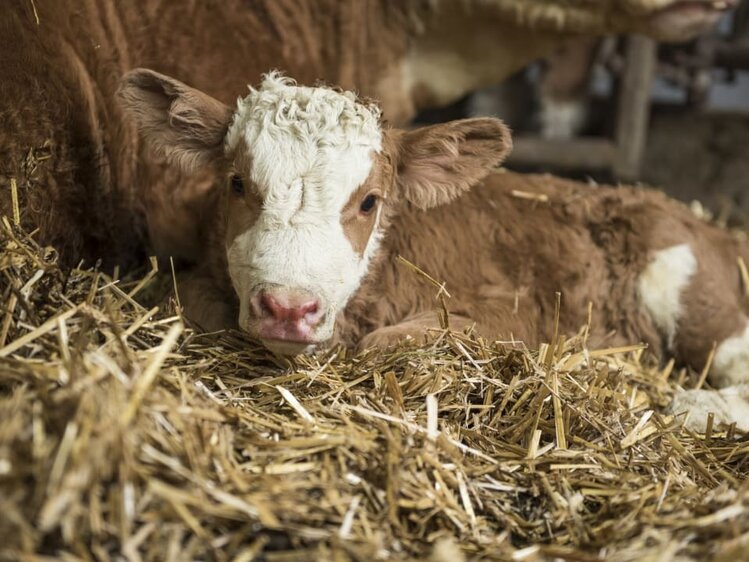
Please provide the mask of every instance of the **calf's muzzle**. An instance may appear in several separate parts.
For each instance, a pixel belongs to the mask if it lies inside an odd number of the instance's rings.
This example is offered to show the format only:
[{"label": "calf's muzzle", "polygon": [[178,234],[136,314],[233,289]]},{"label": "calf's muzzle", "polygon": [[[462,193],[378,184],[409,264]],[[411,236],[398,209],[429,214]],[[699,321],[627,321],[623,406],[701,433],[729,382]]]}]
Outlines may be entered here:
[{"label": "calf's muzzle", "polygon": [[257,336],[264,340],[272,340],[299,343],[314,343],[314,330],[323,318],[323,310],[319,298],[305,291],[279,288],[261,290],[251,298],[252,310],[258,321]]}]

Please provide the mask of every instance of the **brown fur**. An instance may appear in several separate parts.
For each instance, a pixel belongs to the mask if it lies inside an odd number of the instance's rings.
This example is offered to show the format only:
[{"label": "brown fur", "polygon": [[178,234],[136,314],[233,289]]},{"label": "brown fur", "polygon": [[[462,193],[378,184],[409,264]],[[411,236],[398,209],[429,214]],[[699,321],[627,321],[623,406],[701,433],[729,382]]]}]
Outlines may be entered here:
[{"label": "brown fur", "polygon": [[[388,197],[387,191],[383,191],[383,186],[391,185],[395,171],[393,163],[387,157],[387,153],[375,154],[375,163],[369,178],[353,194],[341,213],[341,221],[344,233],[357,253],[362,257],[377,221],[379,206],[384,198]],[[371,212],[365,215],[360,212],[361,203],[370,194],[377,196],[377,202]]]},{"label": "brown fur", "polygon": [[[394,338],[403,337],[403,322],[412,330],[414,316],[423,318],[415,335],[427,326],[438,327],[434,287],[395,260],[402,256],[445,284],[452,297],[447,303],[462,325],[475,320],[479,332],[491,338],[516,339],[533,346],[551,339],[557,291],[562,295],[561,331],[568,336],[586,323],[588,302],[593,303],[592,342],[596,345],[615,345],[645,340],[656,353],[665,354],[667,344],[640,305],[636,287],[638,277],[655,251],[688,242],[698,261],[698,272],[683,296],[683,316],[679,324],[674,352],[684,361],[701,368],[713,343],[737,334],[745,323],[747,304],[742,298],[737,256],[749,257],[747,245],[720,229],[701,222],[684,206],[654,191],[634,188],[592,187],[547,176],[525,176],[506,172],[495,174],[454,203],[425,212],[406,206],[393,219],[380,257],[341,320],[340,340],[349,345],[383,343],[381,329]],[[549,197],[547,203],[512,195],[516,191]],[[424,315],[432,316],[431,324],[423,321]]]},{"label": "brown fur", "polygon": [[[481,84],[499,81],[505,73],[550,48],[558,35],[554,30],[532,35],[533,48],[526,44],[531,37],[518,29],[530,23],[548,27],[548,21],[527,16],[542,13],[526,1],[471,4],[460,0],[402,2],[398,0],[273,0],[205,2],[82,0],[34,0],[39,23],[29,0],[4,0],[0,20],[0,213],[11,215],[10,180],[15,179],[20,187],[21,220],[28,229],[38,229],[41,242],[57,245],[66,264],[103,257],[108,264],[136,262],[147,238],[158,253],[198,261],[200,242],[205,236],[203,215],[218,177],[210,167],[188,176],[142,150],[132,127],[124,118],[115,96],[122,73],[139,65],[180,77],[226,105],[270,68],[281,68],[306,84],[322,79],[382,100],[389,116],[406,121],[418,108],[417,89],[433,87],[421,73],[416,84],[404,70],[412,53],[429,53],[433,46],[475,60],[475,53],[491,54],[490,64],[451,94],[458,97]],[[604,33],[617,2],[602,4],[597,10],[606,17],[591,19],[585,32]],[[444,27],[455,26],[455,10],[472,32],[455,35],[453,44],[445,43]],[[473,29],[484,29],[482,36],[513,60],[511,65],[496,65],[497,50],[472,39]],[[175,105],[171,117],[192,128],[191,116]],[[571,30],[580,31],[578,16],[565,19]],[[422,103],[452,101],[424,94]],[[500,23],[514,33],[497,32]],[[636,20],[627,20],[630,27],[641,26]]]},{"label": "brown fur", "polygon": [[[452,295],[448,305],[460,327],[476,322],[477,330],[488,337],[522,341],[531,346],[551,339],[557,292],[562,296],[561,333],[570,334],[587,322],[589,304],[594,305],[590,335],[595,345],[613,345],[645,340],[657,354],[672,352],[691,365],[702,366],[713,344],[738,334],[746,324],[747,302],[743,300],[737,258],[749,259],[747,244],[693,216],[688,209],[658,192],[629,187],[593,187],[548,176],[524,176],[501,171],[481,182],[511,151],[510,133],[499,120],[484,118],[451,122],[412,131],[384,130],[382,153],[375,155],[369,178],[353,193],[340,218],[354,250],[363,254],[377,219],[386,236],[361,286],[339,318],[337,338],[347,346],[381,344],[407,334],[418,335],[431,325],[436,326],[434,286],[398,263],[399,255],[446,284]],[[136,105],[130,108],[135,116],[150,115],[138,122],[150,142],[182,162],[195,151],[196,142],[209,138],[198,150],[214,155],[215,139],[225,133],[230,116],[218,103],[167,77],[140,70],[126,80],[122,95]],[[205,291],[205,282],[197,282],[197,317],[204,327],[220,328],[235,297],[227,276],[226,247],[255,223],[262,204],[256,189],[246,181],[244,192],[237,195],[230,187],[232,176],[251,177],[251,149],[240,142],[234,153],[217,159],[228,185],[214,192],[212,206],[205,211],[213,215],[206,267],[198,276],[209,277],[215,290]],[[656,252],[687,243],[697,262],[697,270],[680,295],[681,313],[673,343],[658,329],[640,301],[637,282]],[[381,207],[366,215],[358,211],[362,200],[369,193],[377,193]],[[169,117],[175,104],[201,126],[197,130]],[[216,320],[207,293],[226,294]],[[713,339],[703,337],[706,329]]]}]

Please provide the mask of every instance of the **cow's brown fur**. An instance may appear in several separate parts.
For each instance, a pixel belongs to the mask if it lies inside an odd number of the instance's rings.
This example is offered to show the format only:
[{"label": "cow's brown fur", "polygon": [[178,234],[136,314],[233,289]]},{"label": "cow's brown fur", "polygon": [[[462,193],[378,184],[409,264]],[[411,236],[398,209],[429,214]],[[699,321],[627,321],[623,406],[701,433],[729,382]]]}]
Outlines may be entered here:
[{"label": "cow's brown fur", "polygon": [[[240,0],[231,0],[218,4],[151,1],[136,5],[105,0],[35,0],[40,22],[36,25],[31,2],[24,0],[9,0],[0,12],[0,214],[12,216],[11,177],[19,186],[21,217],[26,228],[39,230],[40,240],[58,247],[65,262],[101,258],[111,263],[131,262],[142,248],[147,232],[158,253],[196,259],[203,210],[216,176],[211,168],[187,175],[140,150],[136,133],[123,117],[116,95],[122,73],[136,65],[147,65],[183,77],[224,103],[231,103],[235,96],[275,65],[309,81],[326,79],[373,94],[388,64],[402,56],[415,33],[419,10],[429,13],[423,2],[404,5],[390,0],[343,2],[323,0],[313,6],[304,0],[263,0],[250,6]],[[36,165],[28,164],[29,152],[47,157]],[[189,125],[190,117],[174,106],[173,115]]]},{"label": "cow's brown fur", "polygon": [[[509,71],[553,48],[558,20],[546,21],[546,2],[500,2],[368,0],[275,0],[204,2],[81,0],[4,0],[0,16],[0,213],[11,215],[10,179],[20,186],[21,221],[29,230],[38,228],[41,241],[56,245],[67,264],[83,258],[125,263],[136,260],[147,236],[158,253],[196,259],[195,249],[202,237],[202,214],[216,177],[210,167],[188,176],[141,151],[132,127],[123,118],[115,96],[121,74],[136,66],[146,66],[177,76],[228,105],[248,82],[258,82],[261,73],[277,66],[307,83],[322,79],[382,100],[390,119],[407,120],[421,104],[445,103],[482,84],[498,81]],[[604,33],[616,27],[641,28],[642,21],[623,8],[631,0],[571,7],[564,24],[576,32]],[[420,69],[420,61],[460,56],[475,66],[478,54],[483,61],[489,53],[491,63],[466,74],[459,63],[454,69],[463,73],[447,95],[431,82],[442,74]],[[547,30],[531,35],[517,29],[533,23]],[[464,24],[468,30],[450,34],[452,45],[444,33]]]}]

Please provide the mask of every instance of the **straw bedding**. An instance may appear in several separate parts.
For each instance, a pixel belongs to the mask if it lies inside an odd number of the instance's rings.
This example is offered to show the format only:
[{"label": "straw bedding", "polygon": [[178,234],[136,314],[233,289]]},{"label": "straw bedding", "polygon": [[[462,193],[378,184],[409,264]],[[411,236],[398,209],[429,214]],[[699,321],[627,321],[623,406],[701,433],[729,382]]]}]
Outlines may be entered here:
[{"label": "straw bedding", "polygon": [[694,435],[662,412],[677,383],[692,386],[699,375],[655,364],[642,349],[586,350],[584,327],[577,337],[528,350],[517,344],[484,341],[470,334],[436,332],[429,342],[355,356],[338,349],[284,365],[238,334],[198,335],[185,326],[174,300],[162,300],[160,309],[146,304],[171,277],[151,272],[143,280],[117,281],[93,269],[59,270],[53,250],[40,247],[5,221],[0,226],[0,490],[0,560],[237,560],[434,560],[739,560],[749,552],[749,441],[730,429]]}]

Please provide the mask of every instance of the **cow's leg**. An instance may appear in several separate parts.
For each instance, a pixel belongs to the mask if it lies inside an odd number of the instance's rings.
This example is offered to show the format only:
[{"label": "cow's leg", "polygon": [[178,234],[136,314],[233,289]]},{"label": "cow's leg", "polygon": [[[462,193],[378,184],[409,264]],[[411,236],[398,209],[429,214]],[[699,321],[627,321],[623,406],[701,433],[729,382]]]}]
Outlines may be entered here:
[{"label": "cow's leg", "polygon": [[720,423],[728,424],[735,423],[738,428],[744,431],[749,431],[749,322],[744,314],[737,315],[735,310],[722,310],[732,324],[731,315],[743,324],[743,328],[718,343],[708,378],[709,382],[720,390],[708,390],[696,389],[677,392],[670,409],[675,413],[687,411],[689,415],[686,425],[698,431],[704,431],[709,414],[713,412],[716,425]]},{"label": "cow's leg", "polygon": [[[359,349],[366,349],[374,347],[386,347],[393,345],[410,337],[418,341],[422,341],[430,330],[441,330],[439,319],[436,311],[431,311],[414,315],[397,324],[377,329],[364,336],[359,343]],[[449,326],[454,331],[461,331],[475,324],[472,320],[464,316],[452,314],[449,317]]]},{"label": "cow's leg", "polygon": [[541,133],[546,139],[569,139],[578,134],[585,124],[587,117],[589,98],[589,89],[595,57],[599,40],[595,38],[575,38],[566,42],[553,54],[547,59],[547,63],[540,80],[541,124]]},{"label": "cow's leg", "polygon": [[226,294],[217,287],[215,280],[206,273],[199,270],[193,270],[181,274],[177,280],[177,286],[180,302],[184,309],[184,313],[188,320],[204,331],[217,331],[227,329],[236,328],[237,322],[235,307]]},{"label": "cow's leg", "polygon": [[689,244],[676,245],[657,252],[640,277],[639,286],[641,302],[666,340],[666,347],[679,358],[697,369],[702,369],[710,355],[712,347],[716,346],[708,381],[719,390],[684,390],[678,391],[670,408],[673,413],[688,413],[687,426],[698,431],[705,431],[708,414],[713,412],[715,425],[736,423],[738,428],[749,431],[749,319],[745,313],[739,272],[736,260],[738,253],[730,250],[733,242],[727,241],[721,249],[705,239]]},{"label": "cow's leg", "polygon": [[701,389],[683,390],[677,392],[669,408],[672,413],[677,414],[687,413],[686,426],[695,431],[704,432],[707,426],[708,416],[712,413],[714,417],[714,423],[716,427],[721,424],[729,425],[735,423],[737,428],[743,431],[749,431],[749,384],[745,383],[716,390],[705,390]]}]

